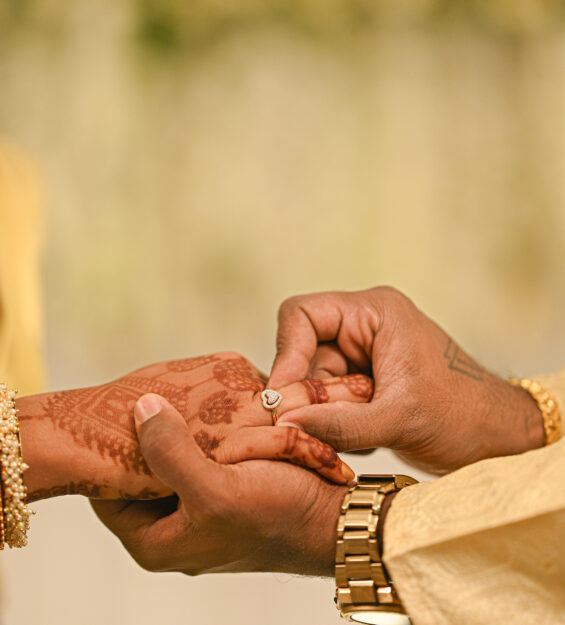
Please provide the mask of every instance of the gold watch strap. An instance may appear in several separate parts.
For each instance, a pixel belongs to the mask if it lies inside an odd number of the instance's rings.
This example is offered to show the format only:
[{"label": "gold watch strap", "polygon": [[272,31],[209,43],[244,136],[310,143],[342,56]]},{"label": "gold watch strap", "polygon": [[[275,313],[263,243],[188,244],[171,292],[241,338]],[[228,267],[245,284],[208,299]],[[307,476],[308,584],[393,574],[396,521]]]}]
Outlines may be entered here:
[{"label": "gold watch strap", "polygon": [[350,620],[352,614],[366,610],[379,611],[403,612],[402,604],[395,591],[393,583],[382,561],[382,555],[379,551],[377,532],[381,507],[387,494],[418,482],[412,478],[402,475],[360,475],[357,484],[350,488],[343,501],[337,529],[337,539],[335,567],[336,585],[336,604],[342,616]]}]

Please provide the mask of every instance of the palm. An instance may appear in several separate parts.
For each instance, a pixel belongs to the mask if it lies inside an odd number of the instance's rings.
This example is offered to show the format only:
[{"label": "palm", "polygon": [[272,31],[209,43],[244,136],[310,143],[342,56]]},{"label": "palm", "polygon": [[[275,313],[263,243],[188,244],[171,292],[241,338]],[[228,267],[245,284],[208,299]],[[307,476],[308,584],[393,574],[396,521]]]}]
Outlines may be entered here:
[{"label": "palm", "polygon": [[[144,542],[144,554],[153,547],[159,559],[167,561],[167,569],[189,574],[219,572],[274,570],[279,571],[296,570],[296,557],[303,557],[307,549],[318,542],[320,551],[326,548],[320,544],[321,536],[329,535],[329,544],[333,544],[335,520],[327,512],[328,502],[337,502],[332,506],[337,510],[343,494],[343,488],[331,485],[315,474],[290,464],[266,460],[252,460],[221,468],[230,486],[228,501],[223,500],[221,513],[211,523],[209,512],[204,513],[190,501],[172,499],[149,502],[122,502],[92,501],[93,509],[109,529],[120,536],[135,558],[137,552],[129,546]],[[306,573],[312,564],[305,561],[301,565]],[[317,537],[310,536],[313,526]],[[266,552],[272,554],[272,558],[265,557]]]}]

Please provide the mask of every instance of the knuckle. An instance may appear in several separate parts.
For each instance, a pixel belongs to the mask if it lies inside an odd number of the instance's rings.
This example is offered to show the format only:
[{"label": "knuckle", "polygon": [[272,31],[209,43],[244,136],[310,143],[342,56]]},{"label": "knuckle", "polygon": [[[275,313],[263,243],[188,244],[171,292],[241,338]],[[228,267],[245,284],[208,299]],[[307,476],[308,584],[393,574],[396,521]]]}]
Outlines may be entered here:
[{"label": "knuckle", "polygon": [[376,287],[372,290],[380,298],[387,301],[388,303],[402,307],[410,307],[414,305],[411,299],[406,295],[394,287],[387,285]]},{"label": "knuckle", "polygon": [[299,307],[305,296],[298,295],[287,298],[281,303],[279,307],[278,314],[279,321],[285,318],[295,312]]},{"label": "knuckle", "polygon": [[349,448],[349,445],[340,418],[334,415],[327,423],[325,433],[323,440],[339,451]]}]

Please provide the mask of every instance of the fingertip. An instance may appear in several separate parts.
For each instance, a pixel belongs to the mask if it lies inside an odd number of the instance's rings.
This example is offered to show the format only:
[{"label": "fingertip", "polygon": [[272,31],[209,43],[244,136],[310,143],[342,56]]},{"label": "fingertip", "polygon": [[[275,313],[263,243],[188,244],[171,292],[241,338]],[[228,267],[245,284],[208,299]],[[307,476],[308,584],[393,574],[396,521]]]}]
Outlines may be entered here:
[{"label": "fingertip", "polygon": [[163,399],[158,395],[152,393],[148,393],[139,398],[134,407],[134,414],[136,425],[140,426],[141,425],[161,412],[163,408]]},{"label": "fingertip", "polygon": [[301,431],[305,431],[303,427],[300,425],[296,423],[289,421],[281,421],[281,419],[280,419],[276,422],[275,426],[277,427],[281,426],[284,427],[288,427],[295,428]]},{"label": "fingertip", "polygon": [[355,475],[356,475],[352,468],[346,463],[342,460],[342,465],[341,467],[342,473],[347,480],[349,484],[355,481]]},{"label": "fingertip", "polygon": [[272,367],[270,375],[267,384],[267,388],[272,388],[277,389],[288,385],[296,381],[296,376],[295,367],[292,367],[290,370],[286,371],[287,367],[284,361],[277,357]]}]

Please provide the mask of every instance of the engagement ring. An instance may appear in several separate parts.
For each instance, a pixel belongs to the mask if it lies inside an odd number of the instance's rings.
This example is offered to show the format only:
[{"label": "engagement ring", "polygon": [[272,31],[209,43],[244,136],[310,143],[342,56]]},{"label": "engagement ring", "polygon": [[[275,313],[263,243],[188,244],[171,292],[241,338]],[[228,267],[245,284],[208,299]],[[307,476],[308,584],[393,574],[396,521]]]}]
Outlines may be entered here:
[{"label": "engagement ring", "polygon": [[273,424],[276,424],[277,418],[277,408],[283,399],[281,394],[279,392],[272,389],[264,389],[261,394],[262,403],[264,408],[272,411],[272,416]]}]

